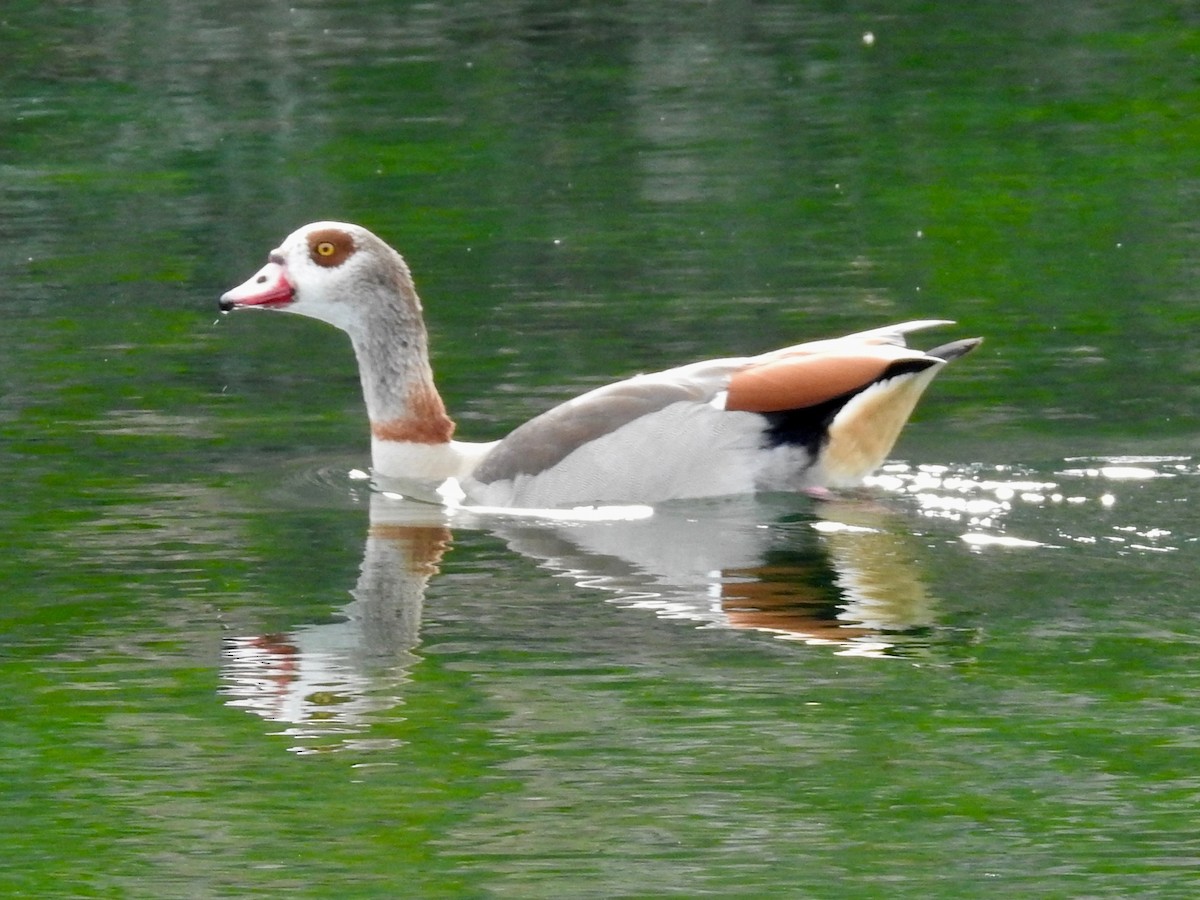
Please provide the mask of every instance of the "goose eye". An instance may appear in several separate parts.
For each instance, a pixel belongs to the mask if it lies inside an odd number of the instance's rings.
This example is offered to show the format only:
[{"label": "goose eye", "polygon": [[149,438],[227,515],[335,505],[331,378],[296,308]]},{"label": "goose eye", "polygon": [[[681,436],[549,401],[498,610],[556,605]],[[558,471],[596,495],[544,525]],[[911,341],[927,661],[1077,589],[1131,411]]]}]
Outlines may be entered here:
[{"label": "goose eye", "polygon": [[337,229],[323,229],[309,234],[308,239],[308,246],[310,257],[317,265],[328,268],[340,266],[356,250],[353,238],[345,232]]}]

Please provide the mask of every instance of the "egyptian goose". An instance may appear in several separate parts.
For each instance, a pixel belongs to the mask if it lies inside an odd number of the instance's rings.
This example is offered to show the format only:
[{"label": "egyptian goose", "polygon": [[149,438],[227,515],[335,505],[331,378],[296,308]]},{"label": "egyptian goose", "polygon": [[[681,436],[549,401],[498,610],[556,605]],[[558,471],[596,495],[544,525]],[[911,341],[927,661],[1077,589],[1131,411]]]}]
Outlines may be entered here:
[{"label": "egyptian goose", "polygon": [[452,439],[455,427],[433,382],[421,305],[407,264],[397,252],[370,231],[352,224],[319,221],[291,233],[255,275],[220,298],[220,309],[280,309],[321,320],[346,331],[355,349],[371,432],[372,464],[376,477],[442,481],[456,478],[470,503],[504,507],[565,507],[601,503],[642,503],[773,490],[823,490],[856,486],[883,462],[925,388],[944,364],[975,349],[980,339],[958,340],[925,352],[905,347],[906,333],[951,322],[941,320],[911,321],[838,338],[796,345],[757,356],[711,360],[633,377],[593,390],[544,412],[494,443],[468,443]]}]

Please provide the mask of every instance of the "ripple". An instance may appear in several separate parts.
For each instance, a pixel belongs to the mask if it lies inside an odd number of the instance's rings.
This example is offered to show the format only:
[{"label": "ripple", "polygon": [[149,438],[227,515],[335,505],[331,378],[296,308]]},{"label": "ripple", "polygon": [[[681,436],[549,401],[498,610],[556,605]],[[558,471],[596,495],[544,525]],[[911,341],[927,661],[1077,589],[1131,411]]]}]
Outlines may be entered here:
[{"label": "ripple", "polygon": [[265,473],[272,481],[267,493],[274,499],[289,507],[318,508],[340,508],[363,507],[369,505],[371,492],[370,475],[355,466],[357,458],[304,460],[294,462],[285,469],[281,478],[277,472]]},{"label": "ripple", "polygon": [[963,541],[975,547],[984,547],[988,546],[1026,548],[1031,547],[1042,547],[1051,546],[1040,542],[1003,535],[997,535],[969,532],[960,536]]},{"label": "ripple", "polygon": [[1072,545],[1117,554],[1171,552],[1179,548],[1181,539],[1171,526],[1169,505],[1188,501],[1187,492],[1171,485],[1182,477],[1200,474],[1194,459],[1186,456],[1069,457],[1047,472],[1030,466],[972,464],[915,466],[901,462],[887,464],[868,483],[875,488],[911,498],[921,515],[963,526],[960,539],[978,552],[996,548],[1039,549]]}]

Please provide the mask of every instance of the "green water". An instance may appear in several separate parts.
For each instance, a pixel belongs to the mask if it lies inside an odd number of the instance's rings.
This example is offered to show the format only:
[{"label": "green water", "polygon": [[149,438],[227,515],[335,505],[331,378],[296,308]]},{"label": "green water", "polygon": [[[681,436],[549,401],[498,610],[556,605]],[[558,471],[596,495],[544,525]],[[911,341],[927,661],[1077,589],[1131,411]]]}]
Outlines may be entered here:
[{"label": "green water", "polygon": [[[159,3],[7,5],[0,17],[0,465],[6,500],[0,507],[0,783],[3,793],[0,889],[6,896],[77,897],[1194,896],[1200,877],[1197,578],[1200,368],[1194,335],[1200,232],[1200,12],[1184,3],[793,4]],[[868,493],[827,503],[783,495],[676,505],[646,521],[569,523],[438,517],[374,494],[353,473],[369,463],[357,378],[345,336],[310,320],[274,315],[217,316],[216,296],[249,275],[293,227],[324,217],[363,222],[406,253],[425,301],[440,386],[465,438],[490,439],[554,402],[618,375],[914,318],[957,318],[944,337],[985,335],[984,347],[944,372]]]}]

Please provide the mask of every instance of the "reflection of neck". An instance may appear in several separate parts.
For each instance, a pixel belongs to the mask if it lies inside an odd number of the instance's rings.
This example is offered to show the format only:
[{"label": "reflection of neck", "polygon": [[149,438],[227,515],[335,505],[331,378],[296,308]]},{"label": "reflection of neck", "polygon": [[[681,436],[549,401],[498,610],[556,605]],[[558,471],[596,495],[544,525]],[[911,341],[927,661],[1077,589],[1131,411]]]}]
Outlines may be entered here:
[{"label": "reflection of neck", "polygon": [[372,527],[368,536],[358,582],[352,594],[356,601],[346,612],[361,623],[364,653],[390,663],[397,654],[414,649],[419,641],[419,632],[425,589],[429,578],[437,573],[440,560],[450,540],[450,531],[443,526],[378,525]]}]

